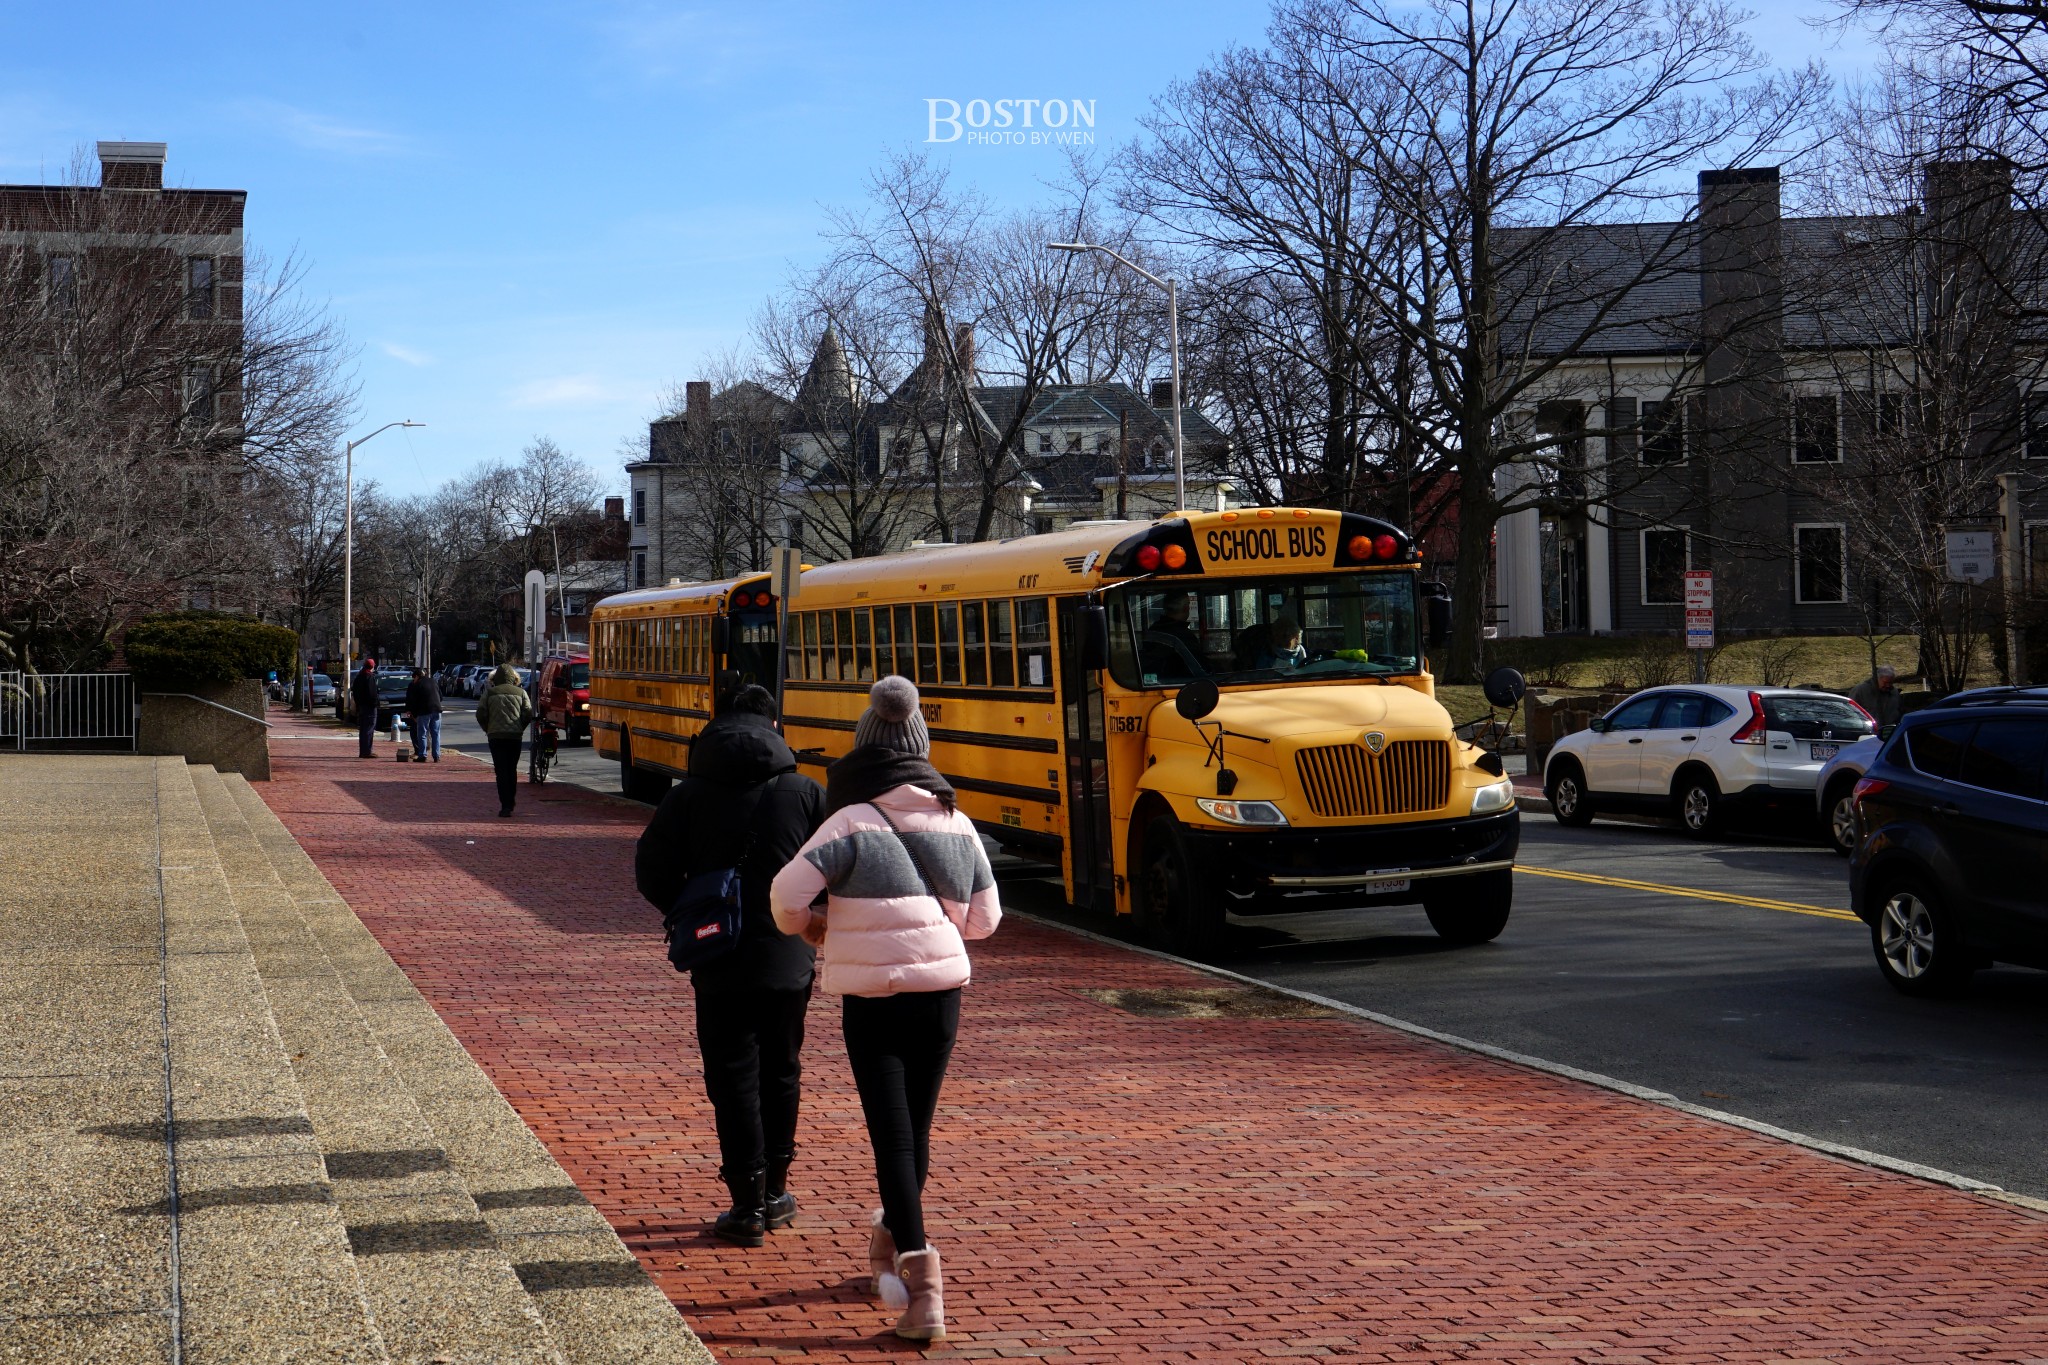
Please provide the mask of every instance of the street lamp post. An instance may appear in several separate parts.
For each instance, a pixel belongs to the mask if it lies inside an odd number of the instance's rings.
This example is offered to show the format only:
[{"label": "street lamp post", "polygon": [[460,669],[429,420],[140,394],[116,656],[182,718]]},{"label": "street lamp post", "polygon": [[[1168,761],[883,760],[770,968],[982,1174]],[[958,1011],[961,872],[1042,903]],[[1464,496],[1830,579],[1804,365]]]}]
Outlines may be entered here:
[{"label": "street lamp post", "polygon": [[345,450],[344,604],[342,630],[343,673],[341,687],[345,693],[351,680],[353,669],[352,573],[353,539],[353,450],[384,431],[396,427],[414,428],[426,425],[410,420],[385,424],[363,437],[346,443]]},{"label": "street lamp post", "polygon": [[1173,277],[1162,278],[1127,259],[1111,248],[1099,244],[1054,242],[1045,244],[1051,250],[1078,253],[1093,251],[1104,254],[1167,291],[1169,310],[1169,331],[1172,398],[1172,431],[1174,447],[1174,490],[1176,511],[1186,510],[1186,496],[1182,423],[1182,398],[1180,348],[1178,334],[1177,284]]}]

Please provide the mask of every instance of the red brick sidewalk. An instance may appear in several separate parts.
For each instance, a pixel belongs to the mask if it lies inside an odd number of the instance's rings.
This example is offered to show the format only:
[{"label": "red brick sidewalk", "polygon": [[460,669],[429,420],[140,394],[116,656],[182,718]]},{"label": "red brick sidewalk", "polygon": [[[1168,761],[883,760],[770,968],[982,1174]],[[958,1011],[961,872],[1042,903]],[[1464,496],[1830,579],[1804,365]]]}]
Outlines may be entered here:
[{"label": "red brick sidewalk", "polygon": [[[1234,1362],[1283,1356],[1369,1361],[2033,1361],[2048,1359],[2048,1220],[2008,1206],[1878,1171],[1347,1019],[1141,1020],[1081,995],[1086,988],[1213,986],[1198,973],[1014,919],[979,949],[960,1042],[936,1131],[929,1217],[946,1262],[953,1340],[932,1355]],[[467,758],[427,767],[356,761],[351,744],[278,730],[265,797],[721,1359],[866,1360],[911,1348],[886,1335],[887,1316],[858,1292],[872,1175],[831,1002],[814,1007],[800,1167],[801,1227],[754,1252],[712,1245],[703,1231],[719,1200],[709,1115],[696,1080],[687,986],[661,960],[654,915],[630,890],[630,850],[645,815],[569,787],[525,788],[516,820],[497,821],[487,771]]]}]

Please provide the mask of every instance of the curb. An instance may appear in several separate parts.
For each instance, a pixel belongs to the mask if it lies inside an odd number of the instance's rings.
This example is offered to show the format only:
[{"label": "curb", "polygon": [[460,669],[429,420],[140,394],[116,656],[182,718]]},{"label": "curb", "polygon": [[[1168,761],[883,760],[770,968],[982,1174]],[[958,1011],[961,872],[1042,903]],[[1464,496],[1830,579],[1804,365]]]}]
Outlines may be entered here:
[{"label": "curb", "polygon": [[1182,966],[1200,973],[1267,990],[1450,1047],[1556,1077],[1576,1081],[1700,1118],[1785,1142],[1844,1161],[1918,1179],[2040,1213],[2048,1213],[2048,1200],[2006,1191],[2002,1187],[1953,1172],[1822,1139],[1726,1111],[1695,1104],[1664,1092],[1601,1074],[1468,1039],[1314,993],[1291,988],[1021,911],[1007,911],[1033,923]]}]

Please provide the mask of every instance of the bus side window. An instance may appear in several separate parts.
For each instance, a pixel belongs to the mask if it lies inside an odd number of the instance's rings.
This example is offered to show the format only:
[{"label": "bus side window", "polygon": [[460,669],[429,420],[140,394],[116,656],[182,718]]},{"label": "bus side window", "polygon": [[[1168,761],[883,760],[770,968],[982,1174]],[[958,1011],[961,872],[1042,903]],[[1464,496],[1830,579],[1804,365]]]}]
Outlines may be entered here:
[{"label": "bus side window", "polygon": [[854,633],[854,671],[846,675],[850,681],[871,682],[874,678],[873,653],[873,639],[871,635],[871,620],[869,608],[858,608],[852,613]]},{"label": "bus side window", "polygon": [[787,618],[788,638],[783,642],[785,655],[785,678],[793,680],[802,678],[801,617],[793,614]]},{"label": "bus side window", "polygon": [[875,659],[873,676],[877,678],[893,672],[893,638],[892,615],[889,608],[880,607],[873,610],[873,626]]},{"label": "bus side window", "polygon": [[820,675],[822,679],[828,681],[840,681],[839,658],[835,638],[836,617],[834,612],[818,612]]},{"label": "bus side window", "polygon": [[933,604],[925,603],[915,607],[918,646],[917,655],[917,672],[914,680],[923,686],[940,682],[939,664],[940,639],[936,625],[936,612]]},{"label": "bus side window", "polygon": [[983,621],[983,604],[977,600],[960,604],[962,637],[964,647],[965,681],[969,686],[982,686],[988,683],[987,662]]},{"label": "bus side window", "polygon": [[835,612],[834,653],[835,659],[833,667],[837,671],[827,670],[831,676],[841,681],[855,681],[857,677],[854,666],[852,625],[853,612],[846,610]]},{"label": "bus side window", "polygon": [[1011,603],[1006,600],[988,602],[989,667],[991,685],[998,687],[1014,686],[1015,676],[1012,648],[1013,642]]},{"label": "bus side window", "polygon": [[820,612],[805,612],[803,616],[804,678],[813,681],[822,679],[820,647]]},{"label": "bus side window", "polygon": [[1020,683],[1030,687],[1051,687],[1049,616],[1046,598],[1026,598],[1017,602],[1017,627]]},{"label": "bus side window", "polygon": [[908,678],[915,677],[912,614],[912,609],[908,604],[892,608],[893,622],[894,656],[889,672]]},{"label": "bus side window", "polygon": [[943,603],[938,606],[940,682],[944,684],[957,684],[961,681],[960,654],[959,604]]}]

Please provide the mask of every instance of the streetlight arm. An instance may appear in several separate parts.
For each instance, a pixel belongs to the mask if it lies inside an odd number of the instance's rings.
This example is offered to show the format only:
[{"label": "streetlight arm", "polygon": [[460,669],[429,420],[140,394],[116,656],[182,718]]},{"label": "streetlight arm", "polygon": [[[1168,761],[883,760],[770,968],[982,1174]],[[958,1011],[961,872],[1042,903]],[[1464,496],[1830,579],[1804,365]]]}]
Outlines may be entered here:
[{"label": "streetlight arm", "polygon": [[1091,251],[1105,254],[1160,287],[1167,288],[1167,281],[1131,261],[1114,250],[1104,245],[1085,243],[1046,243],[1048,249],[1075,253]]}]

